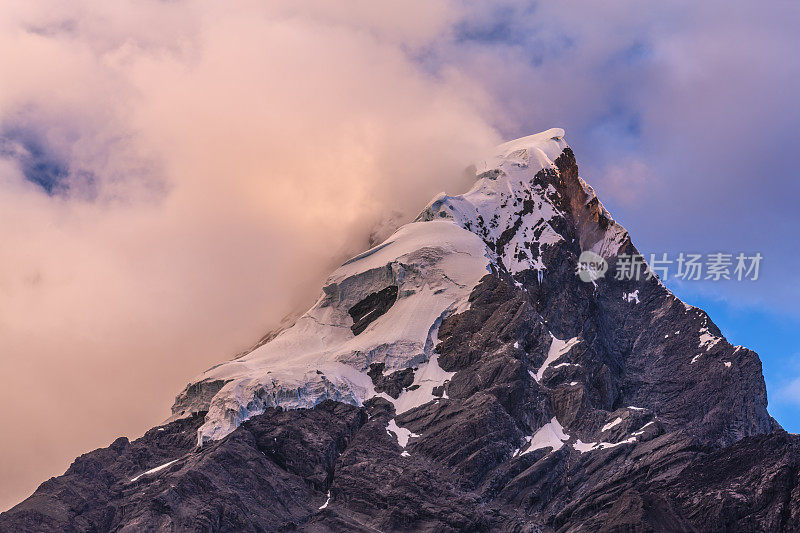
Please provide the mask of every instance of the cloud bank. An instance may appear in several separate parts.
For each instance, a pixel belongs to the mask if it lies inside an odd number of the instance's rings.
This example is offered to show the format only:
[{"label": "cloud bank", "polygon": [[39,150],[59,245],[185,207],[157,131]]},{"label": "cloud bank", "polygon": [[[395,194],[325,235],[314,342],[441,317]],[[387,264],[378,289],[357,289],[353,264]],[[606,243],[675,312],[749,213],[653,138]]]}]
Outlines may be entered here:
[{"label": "cloud bank", "polygon": [[0,320],[3,427],[8,428],[0,448],[0,507],[8,506],[87,448],[104,445],[119,434],[135,434],[167,417],[171,398],[192,375],[248,346],[295,306],[312,303],[323,277],[346,256],[366,246],[371,229],[382,220],[407,218],[444,187],[456,192],[470,184],[464,171],[472,156],[501,139],[480,111],[487,103],[479,88],[455,72],[427,73],[410,57],[444,32],[453,14],[446,8],[411,2],[376,9],[372,3],[358,1],[342,13],[320,4],[301,11],[288,2],[284,5],[140,2],[33,5],[25,2],[3,7],[0,54],[0,238]]},{"label": "cloud bank", "polygon": [[[14,504],[48,476],[60,473],[75,455],[124,434],[133,436],[165,418],[172,398],[193,375],[248,346],[287,313],[313,300],[324,276],[343,259],[410,218],[438,191],[463,192],[471,182],[465,166],[498,141],[557,126],[565,127],[584,174],[645,250],[760,251],[775,265],[797,259],[785,248],[800,220],[797,209],[799,155],[793,148],[800,120],[793,98],[800,88],[796,7],[786,2],[767,11],[744,3],[673,3],[655,8],[632,2],[458,2],[269,2],[82,1],[70,2],[5,2],[0,9],[0,362],[3,438],[0,444],[0,509]],[[760,301],[789,308],[800,292],[775,275],[756,287],[733,293],[744,304]]]}]

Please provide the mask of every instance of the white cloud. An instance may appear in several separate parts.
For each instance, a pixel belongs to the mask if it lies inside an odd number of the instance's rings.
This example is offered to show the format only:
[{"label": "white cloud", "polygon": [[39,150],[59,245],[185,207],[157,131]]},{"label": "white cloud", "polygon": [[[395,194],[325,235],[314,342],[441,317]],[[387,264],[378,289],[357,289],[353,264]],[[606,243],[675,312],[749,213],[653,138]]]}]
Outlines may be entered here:
[{"label": "white cloud", "polygon": [[783,403],[791,403],[800,406],[800,377],[798,377],[779,388],[776,395],[776,400]]}]

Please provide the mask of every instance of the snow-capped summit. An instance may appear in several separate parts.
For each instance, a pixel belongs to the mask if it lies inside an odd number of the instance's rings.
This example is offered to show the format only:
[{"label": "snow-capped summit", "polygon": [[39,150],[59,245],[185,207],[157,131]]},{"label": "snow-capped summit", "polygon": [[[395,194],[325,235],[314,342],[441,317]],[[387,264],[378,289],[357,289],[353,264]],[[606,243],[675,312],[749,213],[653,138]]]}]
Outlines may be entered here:
[{"label": "snow-capped summit", "polygon": [[[559,175],[554,161],[567,147],[562,129],[552,129],[500,145],[493,157],[483,162],[477,181],[469,192],[456,196],[438,195],[412,223],[405,225],[383,243],[347,261],[329,277],[316,304],[295,323],[272,340],[241,357],[211,368],[188,386],[177,399],[173,411],[176,417],[207,410],[206,423],[200,430],[200,441],[222,438],[248,418],[269,407],[310,408],[326,398],[358,405],[378,394],[396,403],[399,413],[434,399],[431,389],[442,386],[449,375],[440,369],[432,352],[439,324],[446,316],[464,310],[469,295],[480,279],[494,268],[517,274],[533,268],[541,277],[547,268],[541,252],[565,239],[555,228],[565,225],[562,194],[550,183]],[[418,388],[403,392],[398,399],[376,391],[368,372],[374,363],[383,364],[383,374],[420,366]],[[359,319],[366,325],[355,332],[353,309],[381,296],[386,287],[394,287],[390,302]]]}]

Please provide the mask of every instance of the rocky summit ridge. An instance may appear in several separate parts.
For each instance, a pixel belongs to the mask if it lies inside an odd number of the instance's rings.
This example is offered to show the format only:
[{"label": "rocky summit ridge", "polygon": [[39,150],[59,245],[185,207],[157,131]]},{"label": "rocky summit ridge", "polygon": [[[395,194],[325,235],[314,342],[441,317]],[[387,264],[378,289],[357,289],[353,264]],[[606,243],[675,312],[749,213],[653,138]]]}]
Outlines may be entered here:
[{"label": "rocky summit ridge", "polygon": [[767,412],[766,390],[757,353],[728,343],[706,313],[679,300],[654,276],[619,280],[610,274],[587,283],[578,273],[578,258],[588,250],[614,268],[621,254],[638,254],[626,230],[613,220],[590,186],[579,177],[576,159],[559,128],[504,144],[478,165],[475,187],[460,196],[437,195],[416,218],[382,243],[348,261],[328,277],[318,301],[293,324],[244,355],[210,369],[191,382],[176,399],[171,420],[132,442],[125,438],[78,458],[64,475],[45,482],[31,497],[0,516],[0,531],[661,531],[792,531],[800,528],[800,437],[785,433]]}]

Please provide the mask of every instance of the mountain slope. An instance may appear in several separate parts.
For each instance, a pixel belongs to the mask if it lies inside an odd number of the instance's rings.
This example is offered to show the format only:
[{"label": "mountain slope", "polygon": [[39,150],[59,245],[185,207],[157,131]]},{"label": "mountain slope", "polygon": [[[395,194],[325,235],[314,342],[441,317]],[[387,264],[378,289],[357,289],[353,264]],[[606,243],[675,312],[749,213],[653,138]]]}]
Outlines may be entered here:
[{"label": "mountain slope", "polygon": [[705,313],[681,302],[654,277],[618,281],[612,274],[586,283],[576,270],[582,251],[591,250],[614,268],[621,254],[637,253],[626,231],[614,221],[578,173],[576,161],[560,130],[550,130],[500,146],[496,155],[481,163],[475,187],[461,196],[438,195],[417,218],[380,245],[352,259],[331,275],[315,305],[292,326],[249,353],[207,371],[177,396],[172,422],[134,442],[121,441],[80,458],[63,477],[46,482],[32,497],[0,517],[0,529],[23,530],[43,519],[50,529],[179,529],[268,531],[297,528],[311,531],[478,530],[536,531],[709,530],[792,530],[800,525],[798,437],[786,434],[769,416],[760,362],[755,352],[730,345]]}]

